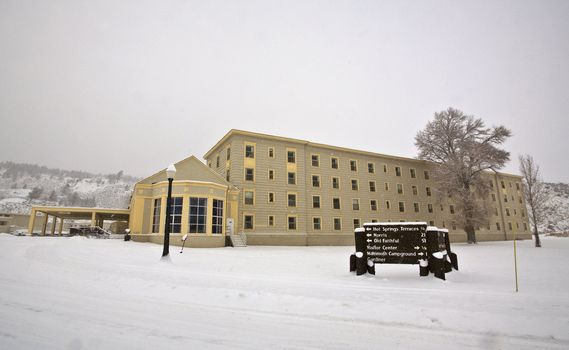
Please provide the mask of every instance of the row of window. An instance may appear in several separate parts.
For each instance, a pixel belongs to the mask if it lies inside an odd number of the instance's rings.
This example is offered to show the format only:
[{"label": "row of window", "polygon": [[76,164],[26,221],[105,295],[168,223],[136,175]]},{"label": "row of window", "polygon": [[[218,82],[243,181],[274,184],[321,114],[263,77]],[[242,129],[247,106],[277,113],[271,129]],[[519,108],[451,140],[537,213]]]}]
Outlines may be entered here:
[{"label": "row of window", "polygon": [[[252,182],[255,181],[255,172],[253,168],[245,168],[244,180]],[[296,185],[296,172],[287,172],[287,184],[292,185]],[[312,175],[311,177],[312,187],[321,187],[321,175]],[[331,177],[331,185],[335,190],[340,188],[340,177]],[[350,179],[350,182],[352,190],[359,190],[359,179]],[[369,181],[369,192],[376,192],[376,181]],[[268,180],[275,180],[275,173],[273,169],[268,169]],[[397,191],[399,194],[403,194],[403,184],[397,184]],[[417,186],[413,185],[411,187],[413,195],[418,195],[418,191]],[[425,190],[427,196],[431,196],[432,192],[430,187],[426,187]],[[385,182],[384,187],[385,191],[389,191],[389,183]],[[227,170],[227,179],[229,182],[229,170]]]},{"label": "row of window", "polygon": [[[510,209],[511,208],[505,208],[505,212],[507,217],[512,216]],[[494,215],[497,216],[499,215],[499,212],[497,207],[494,207]],[[520,211],[521,217],[525,217],[525,211],[524,209],[520,209]],[[517,209],[515,208],[513,208],[513,216],[516,216],[517,214]]]},{"label": "row of window", "polygon": [[[509,202],[508,195],[503,195],[503,200],[506,204],[507,203]],[[523,202],[523,200],[521,194],[518,198],[518,201],[521,205]],[[496,201],[496,196],[493,192],[491,195],[492,200],[495,201]],[[511,198],[511,202],[515,202],[515,197],[516,196],[512,195],[509,197]]]},{"label": "row of window", "polygon": [[[255,227],[253,215],[244,214],[244,230],[253,230]],[[287,226],[288,230],[297,230],[297,216],[289,215],[287,218]],[[312,226],[313,230],[322,230],[322,218],[318,217],[312,217]],[[332,223],[333,230],[342,230],[342,218],[334,217]],[[268,215],[268,227],[275,227],[275,215]],[[361,227],[361,220],[358,218],[353,218],[353,228],[355,229]],[[457,230],[456,222],[452,221],[451,226],[452,230]],[[513,226],[512,222],[508,222],[508,227],[509,231],[513,231]],[[496,221],[496,228],[499,232],[501,229],[500,224]],[[429,221],[429,226],[435,226],[435,222],[433,220]],[[527,231],[527,224],[523,222],[523,227],[524,231]],[[442,220],[442,228],[446,228],[446,223]],[[518,231],[520,227],[518,222],[516,222],[516,228]],[[377,222],[377,219],[372,219],[371,222]],[[488,224],[487,229],[490,230],[490,224]]]},{"label": "row of window", "polygon": [[[244,190],[244,205],[255,205],[255,192],[250,190]],[[287,193],[287,207],[296,207],[297,203],[297,194],[293,193]],[[312,195],[312,208],[317,209],[321,208],[321,197],[317,195]],[[341,199],[335,196],[332,200],[332,209],[341,209]],[[352,210],[360,210],[360,200],[355,198],[356,199],[352,199]],[[372,199],[370,202],[370,210],[374,211],[378,210],[377,200]],[[268,192],[268,203],[274,203],[276,199],[276,196],[274,192]],[[405,212],[405,202],[398,202],[398,208],[400,212]],[[420,212],[420,204],[414,201],[413,206],[414,212]],[[430,202],[427,206],[428,213],[433,213],[433,206]],[[390,201],[385,201],[386,209],[390,210],[391,206]],[[451,214],[455,213],[454,205],[450,205],[449,208]],[[442,212],[444,209],[442,204],[440,207]]]},{"label": "row of window", "polygon": [[[255,159],[255,145],[247,144],[245,146],[245,158]],[[286,157],[287,163],[295,164],[297,159],[295,150],[286,149]],[[339,157],[330,156],[330,167],[333,169],[339,169]],[[312,154],[311,157],[311,165],[314,167],[320,167],[320,155]],[[358,172],[358,160],[349,160],[350,171]],[[375,173],[375,163],[371,162],[367,162],[367,173]],[[274,147],[268,147],[268,158],[275,158],[275,152]],[[415,168],[410,168],[409,173],[411,178],[416,178],[417,174]],[[394,169],[396,176],[402,176],[401,167],[397,166]],[[426,180],[430,179],[429,171],[425,170],[422,174]],[[388,173],[388,168],[386,164],[383,164],[383,172]],[[227,159],[230,160],[230,148],[227,148]],[[217,167],[219,167],[219,156],[217,156]]]},{"label": "row of window", "polygon": [[[502,189],[506,189],[505,181],[500,181],[500,184]],[[519,191],[520,191],[521,188],[520,183],[515,183],[516,190]],[[490,181],[491,187],[494,188],[494,182],[492,181]],[[512,182],[509,182],[509,187],[511,188],[513,187]]]},{"label": "row of window", "polygon": [[[194,197],[189,197],[189,203],[188,226],[188,233],[206,233],[208,198]],[[172,197],[170,219],[171,217],[170,233],[181,233],[183,202],[183,197]],[[221,234],[223,231],[223,200],[213,199],[212,208],[212,217],[211,230],[213,234]],[[152,232],[156,233],[160,232],[160,221],[162,202],[162,198],[156,198],[154,202],[152,228]]]}]

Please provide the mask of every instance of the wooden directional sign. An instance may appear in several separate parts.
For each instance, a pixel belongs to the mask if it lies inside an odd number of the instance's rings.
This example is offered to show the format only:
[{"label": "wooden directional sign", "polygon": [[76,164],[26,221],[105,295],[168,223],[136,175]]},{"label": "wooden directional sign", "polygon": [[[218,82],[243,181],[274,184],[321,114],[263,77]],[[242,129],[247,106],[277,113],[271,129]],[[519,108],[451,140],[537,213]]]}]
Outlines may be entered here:
[{"label": "wooden directional sign", "polygon": [[408,264],[419,264],[419,260],[427,259],[427,244],[426,223],[373,223],[369,224],[364,224],[367,259],[375,263]]}]

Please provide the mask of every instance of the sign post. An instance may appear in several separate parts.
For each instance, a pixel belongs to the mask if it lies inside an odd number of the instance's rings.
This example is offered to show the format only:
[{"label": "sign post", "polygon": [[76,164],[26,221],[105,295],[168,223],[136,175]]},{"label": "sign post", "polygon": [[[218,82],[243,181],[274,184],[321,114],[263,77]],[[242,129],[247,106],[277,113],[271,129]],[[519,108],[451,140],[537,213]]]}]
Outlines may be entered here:
[{"label": "sign post", "polygon": [[350,271],[355,271],[358,276],[366,273],[375,274],[375,264],[420,264],[420,276],[428,276],[429,272],[433,272],[437,278],[445,279],[445,272],[450,272],[454,266],[458,270],[458,263],[454,254],[455,263],[449,258],[450,246],[448,242],[448,232],[439,231],[436,227],[429,227],[423,222],[390,222],[386,223],[366,223],[363,228],[357,228],[354,233],[356,253],[350,257]]}]

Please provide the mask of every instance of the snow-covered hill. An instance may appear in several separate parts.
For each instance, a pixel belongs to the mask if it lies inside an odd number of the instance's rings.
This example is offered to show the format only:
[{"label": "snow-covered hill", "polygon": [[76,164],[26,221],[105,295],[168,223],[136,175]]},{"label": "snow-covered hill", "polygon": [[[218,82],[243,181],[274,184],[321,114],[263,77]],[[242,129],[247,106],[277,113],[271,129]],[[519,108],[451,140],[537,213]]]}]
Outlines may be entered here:
[{"label": "snow-covered hill", "polygon": [[569,232],[569,184],[559,183],[546,183],[545,187],[548,193],[549,199],[546,206],[546,218],[544,224],[539,228],[544,232]]},{"label": "snow-covered hill", "polygon": [[15,213],[29,213],[32,205],[49,205],[121,208],[127,208],[133,186],[138,179],[130,176],[124,175],[122,171],[115,174],[104,175],[75,171],[68,171],[57,169],[52,169],[42,166],[9,162],[1,162],[0,167],[0,212]]}]

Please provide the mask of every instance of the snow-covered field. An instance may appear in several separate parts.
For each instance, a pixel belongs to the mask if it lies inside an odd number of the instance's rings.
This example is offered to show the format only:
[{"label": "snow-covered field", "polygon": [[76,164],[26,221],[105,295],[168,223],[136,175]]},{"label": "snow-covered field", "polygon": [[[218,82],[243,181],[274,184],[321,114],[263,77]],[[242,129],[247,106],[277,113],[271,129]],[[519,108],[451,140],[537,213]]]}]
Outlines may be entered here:
[{"label": "snow-covered field", "polygon": [[356,276],[348,271],[348,258],[353,249],[349,247],[259,247],[204,249],[186,249],[182,255],[176,247],[171,248],[171,262],[160,261],[162,247],[158,245],[119,241],[70,238],[17,237],[0,233],[0,349],[396,349],[459,349],[468,348],[491,349],[569,348],[569,238],[545,238],[541,249],[532,248],[532,241],[518,242],[520,292],[515,294],[512,242],[481,243],[475,246],[457,244],[452,248],[458,254],[461,271],[447,274],[447,281],[418,277],[418,266],[377,265],[377,276]]}]

